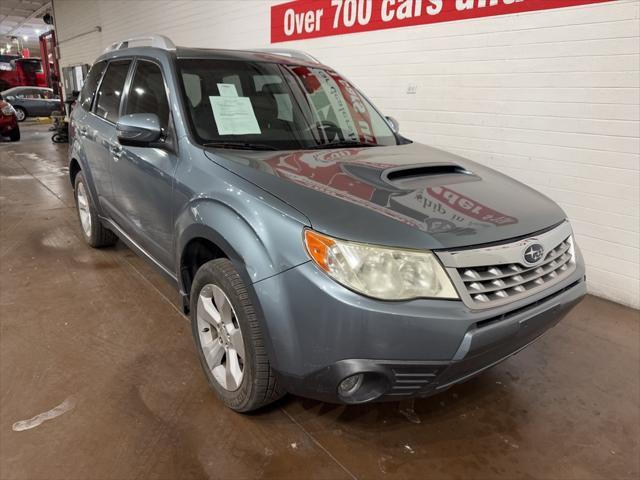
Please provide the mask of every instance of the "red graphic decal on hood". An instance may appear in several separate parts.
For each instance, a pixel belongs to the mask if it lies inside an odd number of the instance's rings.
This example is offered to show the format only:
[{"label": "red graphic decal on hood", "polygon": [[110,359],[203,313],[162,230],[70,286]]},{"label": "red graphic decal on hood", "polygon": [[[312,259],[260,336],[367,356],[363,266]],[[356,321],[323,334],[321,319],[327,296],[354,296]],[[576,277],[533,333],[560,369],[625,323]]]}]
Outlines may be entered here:
[{"label": "red graphic decal on hood", "polygon": [[435,198],[450,206],[453,209],[467,216],[479,221],[491,223],[498,226],[518,223],[517,219],[499,212],[483,205],[448,188],[439,186],[440,187],[428,187],[427,192],[430,196]]}]

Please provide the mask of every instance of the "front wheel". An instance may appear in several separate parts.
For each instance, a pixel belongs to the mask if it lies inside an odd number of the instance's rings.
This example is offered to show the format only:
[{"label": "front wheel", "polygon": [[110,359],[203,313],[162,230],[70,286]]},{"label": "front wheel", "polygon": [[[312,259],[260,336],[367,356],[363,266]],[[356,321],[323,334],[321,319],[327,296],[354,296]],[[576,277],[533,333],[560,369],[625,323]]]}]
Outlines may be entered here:
[{"label": "front wheel", "polygon": [[22,122],[26,119],[27,115],[26,110],[19,106],[15,106],[14,108],[16,112],[16,117],[18,121],[18,122]]},{"label": "front wheel", "polygon": [[211,387],[225,404],[235,411],[244,412],[255,410],[280,398],[284,395],[277,382],[268,359],[258,318],[248,295],[246,287],[235,267],[228,259],[219,259],[204,263],[197,272],[191,290],[190,308],[193,334],[200,362]]}]

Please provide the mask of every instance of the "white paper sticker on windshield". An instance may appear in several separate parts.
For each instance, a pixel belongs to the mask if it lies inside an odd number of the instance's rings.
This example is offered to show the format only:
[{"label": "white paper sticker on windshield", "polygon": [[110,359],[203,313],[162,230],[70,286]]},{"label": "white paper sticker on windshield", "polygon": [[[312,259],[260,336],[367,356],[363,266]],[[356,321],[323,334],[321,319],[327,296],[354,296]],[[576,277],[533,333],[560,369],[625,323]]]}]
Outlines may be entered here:
[{"label": "white paper sticker on windshield", "polygon": [[247,97],[233,97],[211,96],[209,97],[218,131],[219,135],[236,135],[257,134],[261,133],[250,99]]},{"label": "white paper sticker on windshield", "polygon": [[236,88],[237,87],[233,84],[218,83],[217,86],[221,97],[236,97],[238,96]]}]

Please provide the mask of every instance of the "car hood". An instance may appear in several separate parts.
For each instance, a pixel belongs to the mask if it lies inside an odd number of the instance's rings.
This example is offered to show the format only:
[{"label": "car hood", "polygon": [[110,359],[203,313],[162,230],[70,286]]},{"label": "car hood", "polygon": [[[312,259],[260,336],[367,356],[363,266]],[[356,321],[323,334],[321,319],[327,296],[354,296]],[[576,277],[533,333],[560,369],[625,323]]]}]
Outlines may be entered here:
[{"label": "car hood", "polygon": [[546,229],[563,221],[567,216],[553,201],[518,181],[464,158],[420,144],[413,143],[398,146],[276,152],[206,149],[205,154],[212,160],[282,200],[306,216],[314,229],[335,237],[368,243],[409,248],[443,249],[485,244],[524,236]]}]

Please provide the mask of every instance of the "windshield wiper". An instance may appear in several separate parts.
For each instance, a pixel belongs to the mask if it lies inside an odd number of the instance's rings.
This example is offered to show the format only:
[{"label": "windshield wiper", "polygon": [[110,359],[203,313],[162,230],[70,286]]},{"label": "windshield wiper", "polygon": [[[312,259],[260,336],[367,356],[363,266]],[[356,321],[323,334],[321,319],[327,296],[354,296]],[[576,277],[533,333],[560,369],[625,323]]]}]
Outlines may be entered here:
[{"label": "windshield wiper", "polygon": [[275,147],[270,145],[264,144],[244,142],[224,141],[218,141],[216,142],[211,142],[203,144],[204,147],[223,148],[233,149],[252,150],[279,150]]},{"label": "windshield wiper", "polygon": [[347,148],[378,147],[383,145],[373,143],[353,141],[338,141],[336,142],[330,142],[325,144],[317,145],[310,148],[313,149],[322,149],[343,148]]}]

